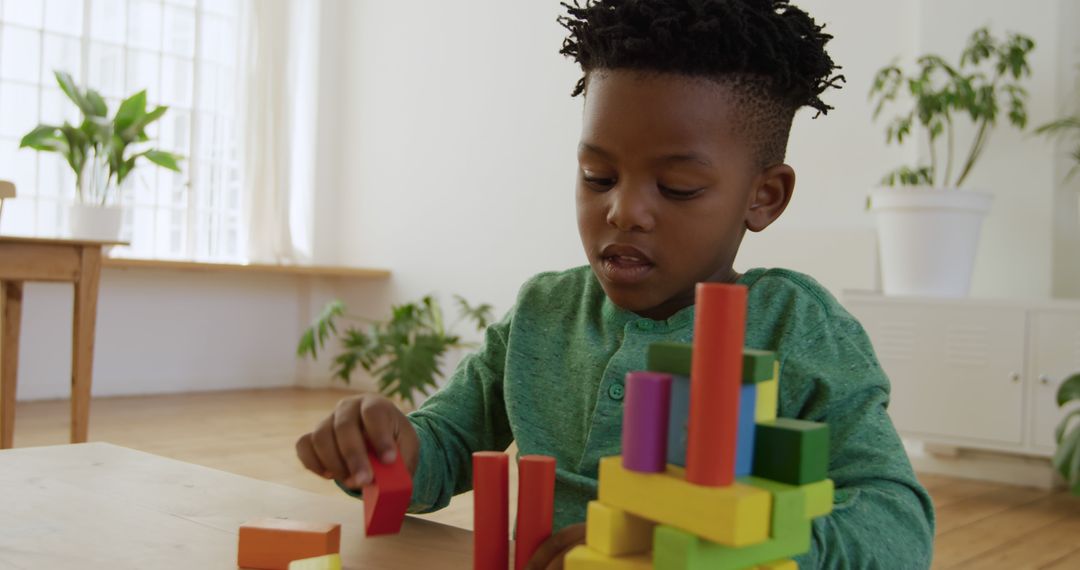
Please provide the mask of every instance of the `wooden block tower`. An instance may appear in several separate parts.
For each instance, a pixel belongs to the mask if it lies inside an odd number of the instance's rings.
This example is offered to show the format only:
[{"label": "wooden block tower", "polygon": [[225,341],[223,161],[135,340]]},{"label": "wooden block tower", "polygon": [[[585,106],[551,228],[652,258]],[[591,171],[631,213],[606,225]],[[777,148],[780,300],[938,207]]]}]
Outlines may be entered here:
[{"label": "wooden block tower", "polygon": [[811,520],[832,512],[833,484],[827,477],[828,431],[825,424],[777,417],[779,364],[774,353],[744,348],[746,289],[740,285],[698,284],[693,345],[658,343],[649,347],[647,371],[627,374],[623,426],[623,456],[602,458],[599,471],[599,498],[588,506],[586,545],[571,550],[564,564],[568,570],[630,570],[634,569],[691,570],[796,569],[791,558],[809,550],[811,542]]}]

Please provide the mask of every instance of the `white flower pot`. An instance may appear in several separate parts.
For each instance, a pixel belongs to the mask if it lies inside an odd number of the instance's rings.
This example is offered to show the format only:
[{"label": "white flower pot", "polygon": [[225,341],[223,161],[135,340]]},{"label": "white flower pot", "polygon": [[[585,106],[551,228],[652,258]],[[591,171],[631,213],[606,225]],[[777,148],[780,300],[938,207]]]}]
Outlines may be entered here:
[{"label": "white flower pot", "polygon": [[68,213],[69,230],[71,237],[76,238],[93,239],[107,241],[118,241],[120,236],[123,210],[118,205],[102,206],[77,203],[69,206]]},{"label": "white flower pot", "polygon": [[879,188],[871,192],[871,211],[875,214],[878,230],[883,292],[887,295],[905,296],[966,297],[969,291],[982,221],[989,210],[992,198],[991,194],[964,190],[918,187]]}]

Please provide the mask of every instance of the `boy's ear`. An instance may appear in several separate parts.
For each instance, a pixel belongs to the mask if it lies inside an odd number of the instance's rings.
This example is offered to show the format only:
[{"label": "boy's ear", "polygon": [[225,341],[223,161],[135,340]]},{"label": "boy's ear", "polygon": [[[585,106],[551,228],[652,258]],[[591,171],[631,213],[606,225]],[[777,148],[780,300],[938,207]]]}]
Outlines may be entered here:
[{"label": "boy's ear", "polygon": [[745,220],[746,228],[753,232],[759,232],[765,229],[783,213],[791,199],[795,183],[795,173],[792,167],[786,164],[779,164],[768,168],[761,172],[756,179],[747,210]]}]

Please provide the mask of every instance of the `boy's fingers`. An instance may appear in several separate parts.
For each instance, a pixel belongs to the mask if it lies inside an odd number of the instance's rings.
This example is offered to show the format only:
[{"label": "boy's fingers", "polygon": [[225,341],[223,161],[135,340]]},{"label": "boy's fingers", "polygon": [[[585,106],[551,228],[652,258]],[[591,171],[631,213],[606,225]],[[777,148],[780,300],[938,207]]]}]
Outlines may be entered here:
[{"label": "boy's fingers", "polygon": [[346,481],[350,475],[347,465],[339,454],[331,416],[321,422],[313,433],[312,441],[315,452],[319,460],[332,475],[336,479],[340,481]]},{"label": "boy's fingers", "polygon": [[391,463],[397,459],[397,420],[401,413],[390,401],[383,398],[376,398],[370,400],[366,400],[361,407],[361,414],[366,436],[376,456],[384,463]]},{"label": "boy's fingers", "polygon": [[316,474],[325,478],[329,478],[330,473],[318,458],[312,443],[312,434],[309,433],[302,436],[296,441],[296,449],[297,455],[302,464],[309,470]]},{"label": "boy's fingers", "polygon": [[585,524],[576,524],[568,526],[549,537],[535,552],[525,567],[525,570],[545,570],[562,567],[562,559],[569,550],[578,545],[583,543],[585,538]]},{"label": "boy's fingers", "polygon": [[371,471],[367,457],[366,445],[364,439],[364,431],[358,411],[355,406],[351,406],[343,402],[335,411],[333,418],[333,428],[335,435],[338,452],[345,460],[349,474],[345,484],[353,488],[358,488],[369,482]]}]

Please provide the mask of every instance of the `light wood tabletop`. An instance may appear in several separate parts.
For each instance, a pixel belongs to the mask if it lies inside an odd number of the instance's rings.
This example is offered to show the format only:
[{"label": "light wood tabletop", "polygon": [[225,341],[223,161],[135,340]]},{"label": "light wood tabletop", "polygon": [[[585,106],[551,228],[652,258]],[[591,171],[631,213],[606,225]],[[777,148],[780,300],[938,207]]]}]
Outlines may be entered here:
[{"label": "light wood tabletop", "polygon": [[342,524],[341,554],[345,569],[471,568],[472,534],[465,530],[409,517],[398,535],[369,538],[363,536],[363,504],[356,499],[320,495],[104,443],[0,450],[0,568],[161,569],[236,569],[238,529],[241,523],[254,518],[273,517]]}]

